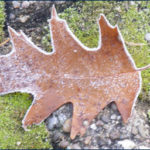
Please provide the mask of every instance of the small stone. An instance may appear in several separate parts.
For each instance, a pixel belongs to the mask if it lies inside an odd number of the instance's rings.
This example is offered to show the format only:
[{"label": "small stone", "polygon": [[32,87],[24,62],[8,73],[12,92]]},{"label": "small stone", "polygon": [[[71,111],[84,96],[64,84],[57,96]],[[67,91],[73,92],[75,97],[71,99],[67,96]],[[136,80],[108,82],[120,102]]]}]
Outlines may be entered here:
[{"label": "small stone", "polygon": [[68,119],[64,122],[63,129],[64,132],[69,133],[71,129],[71,125],[72,119],[70,118]]},{"label": "small stone", "polygon": [[150,42],[150,33],[146,33],[145,38],[146,41]]},{"label": "small stone", "polygon": [[60,147],[62,148],[66,148],[69,144],[69,142],[65,140],[62,140],[59,144]]},{"label": "small stone", "polygon": [[55,132],[53,135],[52,139],[51,137],[52,141],[57,142],[55,141],[59,141],[63,139],[64,139],[64,135],[63,134],[59,132]]},{"label": "small stone", "polygon": [[114,140],[117,139],[121,138],[120,137],[120,132],[117,130],[115,129],[111,131],[109,135],[110,138]]},{"label": "small stone", "polygon": [[48,129],[48,130],[52,130],[55,126],[56,128],[57,122],[58,124],[58,119],[54,116],[48,119],[48,127],[47,125]]},{"label": "small stone", "polygon": [[119,141],[118,144],[120,145],[125,149],[132,149],[136,146],[134,142],[130,140],[126,139],[127,140]]},{"label": "small stone", "polygon": [[135,2],[134,1],[130,1],[130,5],[135,5]]},{"label": "small stone", "polygon": [[120,120],[121,118],[121,116],[117,116],[117,120]]},{"label": "small stone", "polygon": [[21,143],[19,140],[17,143],[17,145],[18,147]]},{"label": "small stone", "polygon": [[91,129],[96,130],[97,128],[96,124],[94,124],[90,125],[90,127]]},{"label": "small stone", "polygon": [[30,4],[28,1],[23,1],[22,6],[22,8],[28,8]]},{"label": "small stone", "polygon": [[113,115],[112,114],[110,118],[112,119],[110,120],[116,120],[117,116],[114,114]]},{"label": "small stone", "polygon": [[67,119],[66,115],[61,113],[62,114],[59,114],[58,118],[60,122],[61,125],[63,125],[65,121],[66,119],[67,121]]},{"label": "small stone", "polygon": [[117,107],[115,103],[112,103],[111,106],[112,110],[115,111],[117,110]]},{"label": "small stone", "polygon": [[15,15],[11,13],[10,14],[9,18],[12,20],[15,19]]},{"label": "small stone", "polygon": [[131,134],[137,135],[138,133],[138,129],[134,126],[133,125],[131,132],[133,133]]},{"label": "small stone", "polygon": [[106,123],[108,123],[110,120],[110,115],[108,114],[103,114],[101,118],[102,121]]},{"label": "small stone", "polygon": [[25,23],[29,18],[29,16],[28,15],[24,16],[22,14],[19,18],[19,19],[21,23]]},{"label": "small stone", "polygon": [[13,1],[12,3],[14,8],[19,8],[20,6],[20,2],[17,1]]},{"label": "small stone", "polygon": [[86,119],[84,122],[83,120],[83,124],[86,128],[89,124],[89,123]]},{"label": "small stone", "polygon": [[143,124],[142,122],[140,125],[139,123],[138,129],[140,134],[143,138],[147,138],[149,133],[148,132],[147,128],[146,130]]},{"label": "small stone", "polygon": [[104,123],[100,120],[99,119],[96,123],[96,127],[97,125],[99,127],[100,125],[100,127],[104,125]]},{"label": "small stone", "polygon": [[[70,146],[70,149],[81,149],[81,148],[78,144],[74,144]],[[68,148],[67,147],[67,149],[68,149]]]},{"label": "small stone", "polygon": [[84,142],[87,146],[88,145],[91,143],[91,136],[87,136]]},{"label": "small stone", "polygon": [[143,146],[139,146],[139,149],[150,149],[150,147]]}]

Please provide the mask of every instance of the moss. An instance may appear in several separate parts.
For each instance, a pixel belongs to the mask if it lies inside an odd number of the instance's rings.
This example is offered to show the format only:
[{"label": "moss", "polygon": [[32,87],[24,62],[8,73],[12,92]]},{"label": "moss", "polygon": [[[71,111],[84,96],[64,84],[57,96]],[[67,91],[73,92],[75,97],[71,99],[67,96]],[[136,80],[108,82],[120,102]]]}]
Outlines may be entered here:
[{"label": "moss", "polygon": [[30,95],[25,93],[24,94],[18,93],[12,93],[14,94],[10,94],[3,96],[0,97],[0,144],[0,149],[32,149],[47,148],[51,148],[51,147],[48,141],[48,133],[46,130],[44,123],[38,126],[33,126],[29,128],[31,130],[29,131],[24,131],[24,129],[20,126],[22,126],[21,122],[26,112],[32,101]]},{"label": "moss", "polygon": [[4,33],[3,29],[5,20],[5,16],[4,7],[5,6],[4,1],[0,1],[0,41],[1,43],[4,37]]}]

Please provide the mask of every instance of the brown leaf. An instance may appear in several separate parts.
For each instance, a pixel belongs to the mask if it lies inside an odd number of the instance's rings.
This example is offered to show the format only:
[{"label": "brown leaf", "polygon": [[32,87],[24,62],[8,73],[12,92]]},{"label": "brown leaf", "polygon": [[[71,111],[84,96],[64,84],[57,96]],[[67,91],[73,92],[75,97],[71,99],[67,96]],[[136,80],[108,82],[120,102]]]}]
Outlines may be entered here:
[{"label": "brown leaf", "polygon": [[34,100],[31,106],[27,112],[23,121],[23,126],[25,127],[34,124],[39,124],[53,112],[61,106],[70,102],[73,104],[73,114],[71,132],[71,138],[74,139],[77,134],[83,135],[88,127],[84,125],[84,121],[90,123],[105,106],[114,101],[116,103],[125,123],[130,116],[133,105],[139,93],[141,85],[141,81],[140,70],[137,69],[131,57],[125,48],[121,35],[117,27],[111,27],[102,14],[99,22],[101,33],[101,42],[97,49],[90,49],[84,46],[78,40],[70,31],[65,21],[58,18],[55,8],[53,6],[52,13],[52,17],[50,21],[53,48],[53,52],[49,54],[41,50],[32,43],[22,32],[18,33],[9,27],[10,38],[13,46],[13,50],[10,54],[0,57],[0,80],[1,78],[0,87],[0,93],[2,94],[14,92],[18,91],[32,93],[34,96]]}]

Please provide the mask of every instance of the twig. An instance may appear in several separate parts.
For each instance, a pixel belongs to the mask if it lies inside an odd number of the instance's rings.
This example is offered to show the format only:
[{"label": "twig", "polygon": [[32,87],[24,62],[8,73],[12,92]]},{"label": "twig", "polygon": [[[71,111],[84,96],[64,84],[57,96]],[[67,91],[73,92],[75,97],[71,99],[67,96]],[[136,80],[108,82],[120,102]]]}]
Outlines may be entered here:
[{"label": "twig", "polygon": [[0,42],[0,47],[4,45],[8,42],[9,42],[10,38],[8,38],[8,39],[1,43]]},{"label": "twig", "polygon": [[130,46],[143,46],[148,45],[143,43],[138,43],[128,42],[126,41],[125,43]]}]

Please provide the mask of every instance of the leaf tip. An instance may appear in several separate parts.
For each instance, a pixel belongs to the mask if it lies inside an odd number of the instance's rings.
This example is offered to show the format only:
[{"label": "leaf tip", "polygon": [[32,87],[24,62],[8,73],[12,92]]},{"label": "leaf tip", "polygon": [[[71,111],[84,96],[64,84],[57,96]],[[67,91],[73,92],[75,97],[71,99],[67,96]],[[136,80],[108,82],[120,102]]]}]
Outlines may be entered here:
[{"label": "leaf tip", "polygon": [[58,17],[55,6],[53,3],[51,14],[53,15],[51,15],[53,19],[54,18],[57,18]]}]

